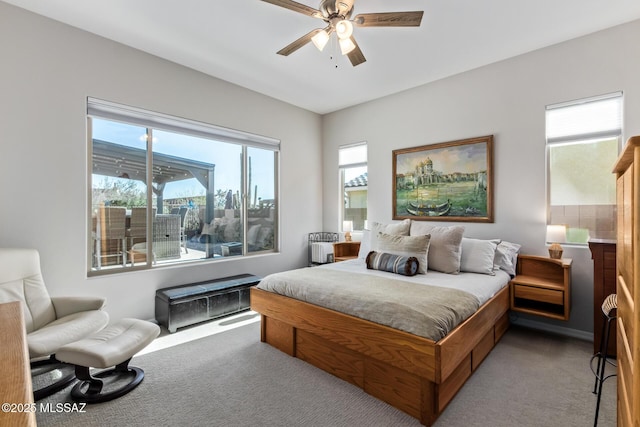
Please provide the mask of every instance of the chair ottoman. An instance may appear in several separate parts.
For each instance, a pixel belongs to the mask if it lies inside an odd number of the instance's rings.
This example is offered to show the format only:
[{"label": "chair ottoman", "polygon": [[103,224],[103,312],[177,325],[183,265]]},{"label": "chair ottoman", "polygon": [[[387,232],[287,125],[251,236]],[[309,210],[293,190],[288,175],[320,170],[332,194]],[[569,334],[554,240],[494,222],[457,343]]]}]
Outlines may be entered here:
[{"label": "chair ottoman", "polygon": [[[71,391],[71,397],[78,402],[95,403],[108,401],[128,393],[140,384],[144,377],[144,371],[140,368],[128,366],[131,358],[155,339],[160,334],[160,327],[154,323],[137,319],[126,318],[105,328],[89,337],[62,347],[56,352],[56,358],[63,362],[75,365],[76,377],[80,380]],[[133,376],[132,380],[112,391],[102,393],[103,385],[101,378],[115,376],[129,376]],[[89,368],[97,368],[106,369],[92,376]]]}]

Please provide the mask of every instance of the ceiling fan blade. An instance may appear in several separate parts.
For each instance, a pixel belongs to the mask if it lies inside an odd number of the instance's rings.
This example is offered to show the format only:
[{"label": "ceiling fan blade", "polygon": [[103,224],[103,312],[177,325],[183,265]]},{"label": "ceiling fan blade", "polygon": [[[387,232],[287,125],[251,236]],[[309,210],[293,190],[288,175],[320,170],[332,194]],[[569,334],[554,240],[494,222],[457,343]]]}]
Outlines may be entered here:
[{"label": "ceiling fan blade", "polygon": [[311,41],[312,37],[323,29],[315,29],[310,32],[296,40],[276,53],[285,56],[287,56],[299,49]]},{"label": "ceiling fan blade", "polygon": [[355,47],[352,51],[347,54],[348,57],[350,61],[354,67],[366,61],[366,59],[358,45],[353,36],[349,39],[354,43]]},{"label": "ceiling fan blade", "polygon": [[292,0],[261,0],[264,2],[268,3],[288,9],[309,16],[318,18],[323,19],[322,13],[318,10]]},{"label": "ceiling fan blade", "polygon": [[358,14],[353,20],[354,24],[361,27],[391,27],[420,26],[424,11],[413,11],[411,12],[399,12],[377,13],[372,13]]}]

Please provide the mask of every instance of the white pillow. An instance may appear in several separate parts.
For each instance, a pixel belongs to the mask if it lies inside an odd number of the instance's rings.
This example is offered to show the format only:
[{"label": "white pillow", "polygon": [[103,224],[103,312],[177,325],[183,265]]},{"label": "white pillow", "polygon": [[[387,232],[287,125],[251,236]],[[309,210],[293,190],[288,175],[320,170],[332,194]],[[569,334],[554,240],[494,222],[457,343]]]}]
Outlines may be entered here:
[{"label": "white pillow", "polygon": [[274,244],[273,233],[273,226],[261,226],[256,239],[256,246],[266,249],[272,249]]},{"label": "white pillow", "polygon": [[395,255],[417,258],[419,265],[418,274],[426,274],[428,267],[428,256],[430,241],[430,235],[412,236],[408,236],[392,235],[384,233],[378,233],[378,252],[383,252]]},{"label": "white pillow", "polygon": [[234,218],[228,219],[230,218],[225,217],[226,221],[221,224],[226,224],[223,231],[224,241],[227,242],[236,242],[240,241],[240,232],[241,234],[240,225],[240,218]]},{"label": "white pillow", "polygon": [[364,229],[363,232],[360,244],[360,250],[359,248],[358,258],[365,260],[368,254],[371,250],[371,232],[372,231]]},{"label": "white pillow", "polygon": [[397,223],[384,224],[384,223],[373,222],[371,229],[370,238],[370,250],[380,251],[377,245],[377,241],[378,233],[383,233],[391,235],[397,235],[408,236],[411,223],[411,219],[406,219],[402,221]]},{"label": "white pillow", "polygon": [[502,241],[497,246],[494,262],[495,266],[505,271],[513,278],[516,274],[517,256],[521,245],[514,243]]},{"label": "white pillow", "polygon": [[258,234],[261,227],[261,224],[251,225],[250,227],[247,234],[247,243],[251,245],[255,245],[256,243]]},{"label": "white pillow", "polygon": [[465,229],[464,226],[434,226],[423,222],[413,221],[410,227],[410,235],[413,236],[430,234],[431,236],[428,257],[428,265],[430,269],[450,274],[456,274],[460,272],[461,245],[463,234]]},{"label": "white pillow", "polygon": [[461,245],[461,250],[460,271],[492,275],[495,275],[494,266],[494,262],[496,255],[496,250],[498,245],[497,241],[473,239],[463,237]]},{"label": "white pillow", "polygon": [[217,231],[217,227],[219,226],[219,217],[218,219],[214,219],[209,223],[204,223],[203,228],[201,234],[204,234],[215,235]]}]

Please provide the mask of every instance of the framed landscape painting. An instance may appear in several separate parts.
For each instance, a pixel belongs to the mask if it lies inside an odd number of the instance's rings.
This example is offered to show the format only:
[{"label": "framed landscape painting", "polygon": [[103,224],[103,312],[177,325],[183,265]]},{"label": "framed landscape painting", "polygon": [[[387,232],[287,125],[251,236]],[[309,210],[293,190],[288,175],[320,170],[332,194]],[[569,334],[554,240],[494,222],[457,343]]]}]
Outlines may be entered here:
[{"label": "framed landscape painting", "polygon": [[493,135],[396,150],[393,151],[393,218],[399,220],[408,218],[416,220],[443,221],[493,222]]}]

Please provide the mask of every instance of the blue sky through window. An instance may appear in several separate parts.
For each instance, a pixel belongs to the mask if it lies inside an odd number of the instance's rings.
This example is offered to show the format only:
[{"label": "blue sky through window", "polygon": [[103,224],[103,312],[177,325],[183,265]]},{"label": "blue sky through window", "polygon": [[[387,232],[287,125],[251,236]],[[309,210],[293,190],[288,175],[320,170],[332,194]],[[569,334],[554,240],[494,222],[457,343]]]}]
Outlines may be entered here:
[{"label": "blue sky through window", "polygon": [[[242,147],[239,145],[165,131],[159,130],[153,130],[153,148],[155,152],[197,161],[215,164],[215,190],[220,189],[226,191],[230,189],[235,193],[241,189],[241,157]],[[140,149],[146,149],[146,131],[144,127],[94,118],[92,122],[93,138]],[[254,148],[249,148],[249,155],[251,159],[251,196],[253,202],[255,186],[257,185],[257,197],[263,199],[274,199],[274,155],[272,151]],[[205,192],[204,187],[194,178],[179,181],[171,182],[166,185],[164,195],[165,199],[180,197],[188,197],[203,196]],[[99,184],[101,179],[94,179],[94,184]]]}]

